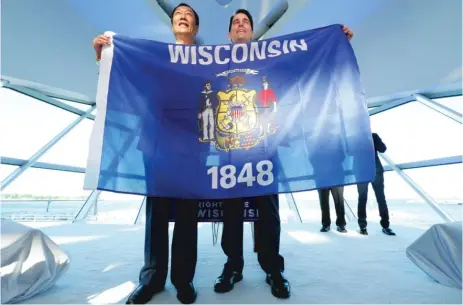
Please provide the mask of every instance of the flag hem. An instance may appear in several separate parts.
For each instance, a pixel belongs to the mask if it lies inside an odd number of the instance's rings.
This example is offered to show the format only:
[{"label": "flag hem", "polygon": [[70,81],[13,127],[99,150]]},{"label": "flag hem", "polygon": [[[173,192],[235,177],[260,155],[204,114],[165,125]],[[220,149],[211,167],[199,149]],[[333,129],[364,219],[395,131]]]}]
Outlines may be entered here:
[{"label": "flag hem", "polygon": [[99,66],[99,73],[96,98],[97,111],[90,139],[88,156],[84,184],[84,190],[95,190],[98,188],[99,182],[101,163],[103,144],[104,132],[106,117],[107,101],[112,63],[113,58],[114,44],[112,40],[114,33],[106,32],[105,35],[111,37],[111,45],[103,48],[101,59]]}]

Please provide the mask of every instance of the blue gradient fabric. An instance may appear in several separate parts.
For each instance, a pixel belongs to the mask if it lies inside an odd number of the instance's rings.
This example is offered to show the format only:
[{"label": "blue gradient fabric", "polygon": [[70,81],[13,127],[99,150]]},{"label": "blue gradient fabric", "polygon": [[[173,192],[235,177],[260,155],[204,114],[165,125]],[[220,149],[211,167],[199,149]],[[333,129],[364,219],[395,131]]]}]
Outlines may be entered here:
[{"label": "blue gradient fabric", "polygon": [[103,51],[96,99],[98,110],[91,138],[84,188],[142,195],[191,199],[220,199],[304,191],[373,181],[375,174],[374,151],[366,102],[355,54],[339,24],[243,44],[213,45],[180,45],[132,38],[117,34],[112,36],[112,45]]}]

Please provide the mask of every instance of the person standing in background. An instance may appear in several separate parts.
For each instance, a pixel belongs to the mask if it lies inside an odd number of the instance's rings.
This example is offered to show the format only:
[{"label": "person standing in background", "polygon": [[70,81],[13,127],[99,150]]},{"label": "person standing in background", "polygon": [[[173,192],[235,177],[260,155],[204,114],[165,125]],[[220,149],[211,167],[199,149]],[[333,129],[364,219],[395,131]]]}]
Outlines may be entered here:
[{"label": "person standing in background", "polygon": [[[389,214],[384,191],[384,169],[378,156],[378,152],[383,153],[388,149],[378,134],[374,133],[372,134],[375,151],[375,159],[376,175],[375,180],[371,183],[375,194],[381,219],[380,223],[382,227],[382,232],[387,235],[391,236],[396,235],[389,227]],[[358,195],[359,193],[358,202],[358,222],[360,229],[360,234],[364,235],[368,235],[367,228],[367,220],[366,208],[368,196],[368,183],[357,184]]]},{"label": "person standing in background", "polygon": [[336,219],[337,231],[342,233],[346,233],[348,231],[345,229],[346,223],[345,216],[344,199],[343,192],[345,187],[341,186],[340,187],[336,187],[321,189],[318,190],[321,209],[322,219],[322,227],[320,232],[329,232],[331,223],[330,215],[329,196],[331,191],[334,202],[336,213]]}]

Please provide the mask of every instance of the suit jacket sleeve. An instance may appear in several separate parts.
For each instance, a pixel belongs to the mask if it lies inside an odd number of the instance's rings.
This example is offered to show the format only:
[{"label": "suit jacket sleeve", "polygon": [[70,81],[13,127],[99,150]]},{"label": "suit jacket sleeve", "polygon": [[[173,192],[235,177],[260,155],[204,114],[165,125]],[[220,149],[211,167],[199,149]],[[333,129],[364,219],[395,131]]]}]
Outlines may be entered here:
[{"label": "suit jacket sleeve", "polygon": [[200,96],[200,112],[203,112],[205,108],[205,103],[206,99],[205,98],[205,94],[201,93]]},{"label": "suit jacket sleeve", "polygon": [[387,149],[386,145],[384,143],[380,137],[375,133],[373,133],[373,137],[374,145],[375,150],[381,153],[384,153]]}]

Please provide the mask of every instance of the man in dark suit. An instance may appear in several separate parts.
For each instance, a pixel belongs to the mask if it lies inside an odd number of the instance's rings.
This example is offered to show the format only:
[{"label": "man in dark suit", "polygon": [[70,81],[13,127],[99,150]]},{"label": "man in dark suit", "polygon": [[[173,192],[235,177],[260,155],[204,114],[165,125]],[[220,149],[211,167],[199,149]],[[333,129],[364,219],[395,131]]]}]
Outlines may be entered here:
[{"label": "man in dark suit", "polygon": [[[260,196],[252,199],[255,200],[259,214],[259,220],[255,223],[256,233],[256,240],[259,264],[266,274],[266,282],[270,285],[272,294],[278,298],[290,298],[290,285],[287,279],[283,276],[284,266],[284,259],[279,253],[280,241],[281,223],[279,213],[279,199],[278,195],[271,195],[269,196]],[[223,206],[224,212],[222,240],[222,248],[227,257],[227,262],[224,267],[222,273],[215,282],[214,289],[217,292],[227,292],[233,289],[235,283],[241,281],[243,277],[242,272],[244,264],[243,257],[243,211],[244,207],[242,198],[224,200]],[[244,9],[239,9],[230,17],[229,30],[228,36],[232,43],[247,43],[253,40],[253,19],[250,13]],[[347,38],[351,39],[353,34],[351,30],[344,26],[342,26]]]},{"label": "man in dark suit", "polygon": [[[386,151],[387,147],[379,136],[375,133],[372,134],[374,144],[375,152],[376,178],[372,183],[372,186],[375,194],[381,219],[380,223],[382,227],[382,232],[388,235],[396,235],[389,227],[389,215],[384,190],[384,169],[378,156],[378,152],[383,153]],[[360,229],[360,234],[367,235],[367,220],[366,208],[368,196],[368,183],[357,184],[358,194],[359,194],[358,203],[358,222]]]},{"label": "man in dark suit", "polygon": [[346,224],[345,215],[344,199],[343,195],[344,187],[340,186],[341,187],[335,187],[323,189],[318,190],[321,209],[322,217],[322,227],[320,232],[327,232],[330,230],[331,220],[330,215],[329,196],[331,191],[334,202],[336,213],[336,219],[337,231],[342,233],[346,233],[347,231],[345,228]]},{"label": "man in dark suit", "polygon": [[[259,263],[266,274],[266,282],[270,285],[272,294],[278,298],[286,298],[290,297],[290,285],[286,278],[282,274],[284,270],[284,259],[279,253],[281,224],[280,224],[278,195],[271,195],[269,196],[261,196],[250,199],[255,201],[259,214],[259,220],[255,223],[256,231],[256,241],[259,245],[258,250],[258,259]],[[227,261],[221,274],[216,281],[214,287],[215,292],[222,293],[228,292],[234,288],[234,284],[242,280],[243,276],[242,273],[244,265],[243,254],[243,222],[244,202],[243,198],[223,200],[223,219],[222,248],[227,257]],[[246,10],[240,9],[230,18],[229,29],[229,38],[234,43],[246,43],[252,41],[253,31],[253,19],[250,13]]]},{"label": "man in dark suit", "polygon": [[[152,197],[146,197],[146,219],[144,253],[144,265],[140,271],[138,287],[134,290],[127,300],[127,304],[145,304],[156,294],[164,290],[168,272],[169,246],[169,218],[170,204],[175,200],[176,206],[176,219],[172,244],[171,271],[171,281],[177,290],[177,298],[181,303],[188,304],[195,302],[197,295],[193,282],[197,260],[198,208],[198,200],[178,200],[168,198]],[[199,16],[189,5],[182,3],[173,9],[171,17],[172,29],[177,44],[193,44],[199,27]],[[138,147],[144,154],[145,170],[147,189],[153,182],[150,175],[154,170],[151,165],[150,158],[153,143],[139,141]],[[102,47],[110,44],[109,38],[103,35],[94,38],[94,44],[97,60],[101,57]],[[151,122],[147,121],[142,129],[149,130]]]}]

